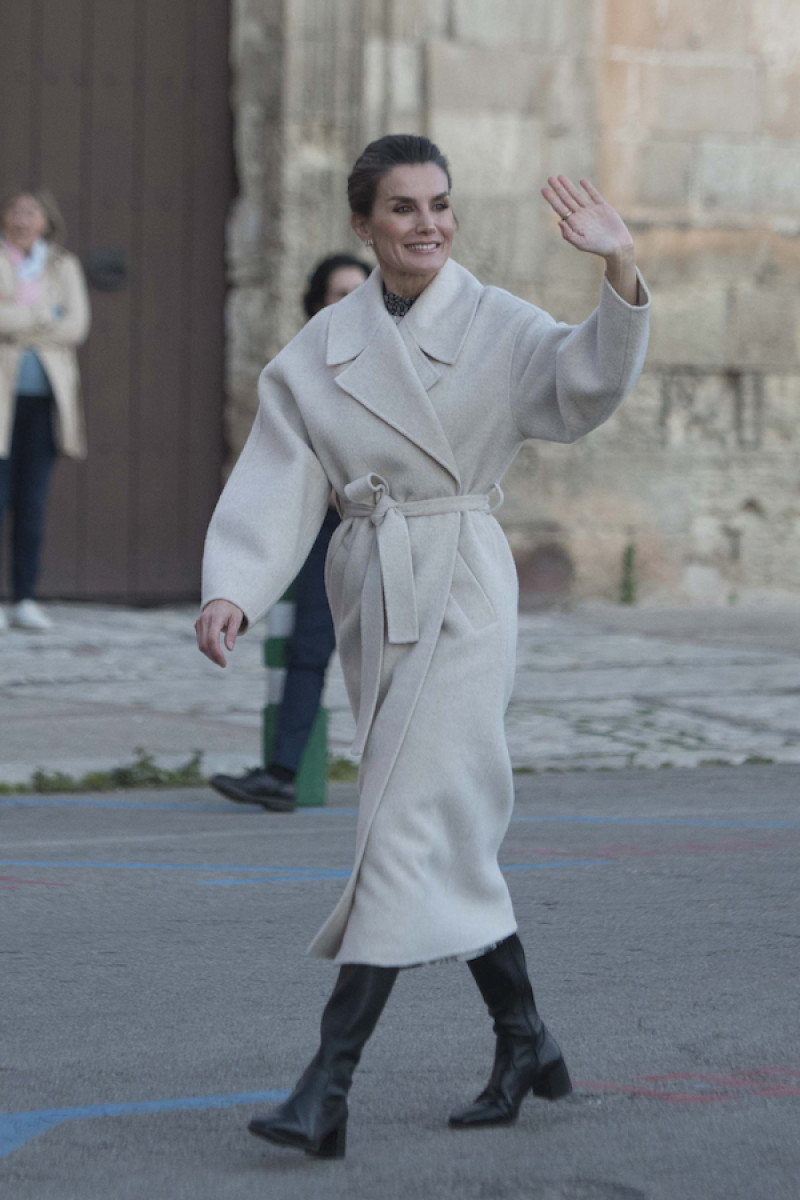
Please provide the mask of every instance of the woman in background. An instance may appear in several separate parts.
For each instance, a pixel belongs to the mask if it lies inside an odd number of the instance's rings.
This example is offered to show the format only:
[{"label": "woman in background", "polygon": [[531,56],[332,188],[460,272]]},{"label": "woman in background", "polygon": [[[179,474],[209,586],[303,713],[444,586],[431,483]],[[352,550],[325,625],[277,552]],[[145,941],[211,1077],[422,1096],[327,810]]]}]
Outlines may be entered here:
[{"label": "woman in background", "polygon": [[[0,527],[5,510],[13,510],[11,624],[27,630],[44,631],[51,627],[50,619],[35,600],[49,484],[57,452],[80,459],[87,453],[79,393],[79,377],[75,350],[88,335],[90,316],[87,290],[79,261],[63,247],[65,226],[54,197],[42,189],[11,193],[0,206]],[[0,608],[0,632],[8,627],[7,617]]]},{"label": "woman in background", "polygon": [[[295,780],[321,701],[327,667],[335,647],[335,632],[325,589],[324,574],[325,560],[332,535],[341,521],[334,504],[330,504],[321,528],[309,555],[294,582],[295,622],[286,647],[287,670],[271,761],[264,767],[256,767],[240,777],[217,773],[210,780],[211,786],[225,797],[238,803],[258,804],[271,811],[292,812],[296,805]],[[348,252],[325,257],[312,271],[302,302],[308,320],[324,308],[337,302],[361,285],[370,274],[370,267]]]}]

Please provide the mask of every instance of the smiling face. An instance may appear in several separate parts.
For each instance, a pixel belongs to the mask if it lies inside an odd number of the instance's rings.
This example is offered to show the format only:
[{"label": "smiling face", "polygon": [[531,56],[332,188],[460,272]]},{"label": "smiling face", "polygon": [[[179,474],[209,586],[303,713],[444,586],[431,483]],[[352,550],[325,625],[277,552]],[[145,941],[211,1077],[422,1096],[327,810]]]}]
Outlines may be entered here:
[{"label": "smiling face", "polygon": [[3,233],[6,239],[25,253],[29,253],[36,241],[47,233],[49,226],[48,218],[43,208],[33,196],[26,194],[21,194],[11,199],[5,208],[2,221]]},{"label": "smiling face", "polygon": [[434,163],[396,166],[379,181],[372,211],[369,218],[354,214],[351,219],[354,230],[364,241],[371,239],[387,289],[407,298],[417,296],[445,264],[450,254],[455,229],[446,173]]}]

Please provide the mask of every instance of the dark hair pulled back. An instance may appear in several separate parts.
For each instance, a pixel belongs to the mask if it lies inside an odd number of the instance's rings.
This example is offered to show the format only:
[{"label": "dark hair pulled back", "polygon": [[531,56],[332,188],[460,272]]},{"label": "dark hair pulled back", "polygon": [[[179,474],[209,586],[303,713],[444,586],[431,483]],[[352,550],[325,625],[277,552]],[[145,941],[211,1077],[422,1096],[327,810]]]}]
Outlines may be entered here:
[{"label": "dark hair pulled back", "polygon": [[453,185],[447,159],[438,147],[427,137],[407,134],[391,134],[370,143],[357,160],[348,179],[348,200],[351,211],[355,214],[366,217],[371,215],[377,192],[379,181],[397,165],[421,165],[433,163],[441,168],[447,177],[448,189]]},{"label": "dark hair pulled back", "polygon": [[320,261],[313,270],[309,278],[303,298],[303,308],[308,318],[312,317],[325,306],[329,281],[334,272],[341,268],[358,268],[363,272],[365,280],[370,274],[372,269],[369,265],[353,254],[344,252],[329,256]]}]

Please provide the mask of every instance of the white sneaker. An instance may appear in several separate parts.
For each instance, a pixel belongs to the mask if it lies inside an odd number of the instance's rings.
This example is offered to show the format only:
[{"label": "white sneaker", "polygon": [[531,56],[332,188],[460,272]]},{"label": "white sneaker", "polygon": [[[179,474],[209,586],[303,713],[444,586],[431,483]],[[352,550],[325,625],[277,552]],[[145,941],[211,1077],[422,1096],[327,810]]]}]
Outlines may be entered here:
[{"label": "white sneaker", "polygon": [[12,607],[11,622],[16,628],[32,631],[43,632],[52,628],[52,621],[37,602],[31,599],[26,599],[17,603]]},{"label": "white sneaker", "polygon": [[5,633],[8,629],[8,620],[4,609],[0,608],[0,634]]}]

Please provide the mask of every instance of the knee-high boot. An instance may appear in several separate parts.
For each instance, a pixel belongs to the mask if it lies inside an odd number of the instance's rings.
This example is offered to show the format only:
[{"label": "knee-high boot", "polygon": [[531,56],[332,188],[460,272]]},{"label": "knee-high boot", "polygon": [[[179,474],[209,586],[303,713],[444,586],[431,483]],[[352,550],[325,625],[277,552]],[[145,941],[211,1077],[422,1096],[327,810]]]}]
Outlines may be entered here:
[{"label": "knee-high boot", "polygon": [[398,974],[398,969],[355,964],[342,966],[333,992],[324,1010],[321,1022],[321,1041],[319,1050],[298,1082],[291,1096],[272,1113],[254,1118],[248,1126],[250,1132],[278,1144],[303,1150],[310,1155],[329,1158],[343,1158],[345,1154],[346,1128],[348,1114],[347,1095],[364,1046],[375,1028]]},{"label": "knee-high boot", "polygon": [[544,1025],[536,1009],[523,949],[515,933],[488,953],[468,963],[493,1020],[496,1039],[494,1067],[487,1087],[470,1106],[450,1116],[450,1126],[460,1128],[511,1123],[516,1120],[522,1100],[528,1092],[553,1101],[565,1096],[572,1090],[568,1071],[559,1047]]}]

